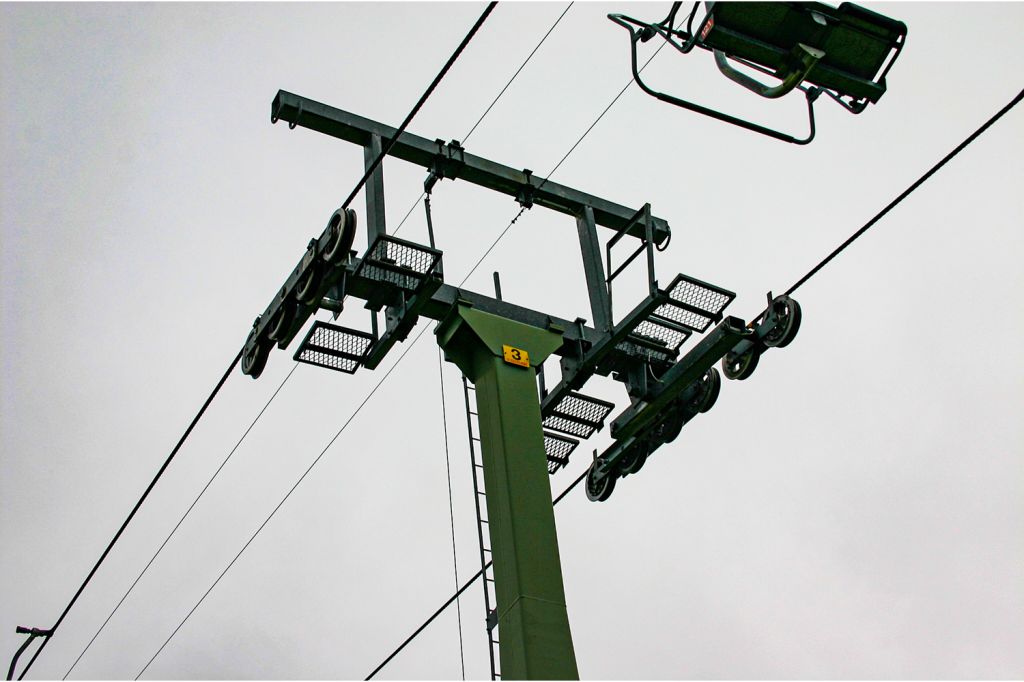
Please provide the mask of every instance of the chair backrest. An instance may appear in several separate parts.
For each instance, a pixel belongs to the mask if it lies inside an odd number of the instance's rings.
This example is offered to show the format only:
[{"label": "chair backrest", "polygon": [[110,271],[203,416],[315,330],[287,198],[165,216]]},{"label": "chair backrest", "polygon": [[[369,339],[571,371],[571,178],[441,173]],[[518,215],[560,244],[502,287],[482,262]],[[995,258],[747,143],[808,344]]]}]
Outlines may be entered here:
[{"label": "chair backrest", "polygon": [[904,24],[848,2],[836,8],[817,2],[709,2],[707,16],[700,30],[700,45],[775,71],[786,71],[793,48],[799,43],[822,50],[826,54],[811,71],[806,80],[814,84],[854,98],[877,102],[886,89],[884,77],[902,46],[907,30]]}]

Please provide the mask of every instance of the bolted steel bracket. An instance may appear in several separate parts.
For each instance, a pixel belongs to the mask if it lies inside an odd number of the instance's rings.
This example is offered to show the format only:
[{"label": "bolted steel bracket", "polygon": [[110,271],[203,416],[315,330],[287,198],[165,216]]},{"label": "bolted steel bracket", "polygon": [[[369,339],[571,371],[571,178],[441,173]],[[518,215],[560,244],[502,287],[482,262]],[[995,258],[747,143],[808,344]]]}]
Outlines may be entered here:
[{"label": "bolted steel bracket", "polygon": [[532,171],[528,169],[523,169],[526,181],[518,190],[516,194],[516,200],[524,209],[530,209],[534,204],[535,192],[537,188],[533,184],[533,180]]}]

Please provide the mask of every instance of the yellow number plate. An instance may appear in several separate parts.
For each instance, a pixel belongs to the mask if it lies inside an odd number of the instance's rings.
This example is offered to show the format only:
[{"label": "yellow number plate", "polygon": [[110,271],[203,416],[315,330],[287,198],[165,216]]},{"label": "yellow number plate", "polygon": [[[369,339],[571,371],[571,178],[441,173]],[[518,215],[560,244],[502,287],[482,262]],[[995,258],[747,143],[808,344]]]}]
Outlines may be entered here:
[{"label": "yellow number plate", "polygon": [[527,351],[506,345],[502,345],[504,361],[507,363],[523,367],[529,367],[530,365],[529,357]]}]

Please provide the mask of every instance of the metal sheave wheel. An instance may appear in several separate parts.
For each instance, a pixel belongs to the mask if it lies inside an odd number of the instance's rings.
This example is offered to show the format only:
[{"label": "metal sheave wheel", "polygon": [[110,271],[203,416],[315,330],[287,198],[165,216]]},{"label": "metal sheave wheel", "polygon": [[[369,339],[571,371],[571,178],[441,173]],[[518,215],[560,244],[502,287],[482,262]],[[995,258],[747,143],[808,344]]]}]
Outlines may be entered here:
[{"label": "metal sheave wheel", "polygon": [[657,428],[656,435],[657,439],[663,443],[668,443],[673,441],[677,438],[686,422],[686,416],[683,412],[681,407],[677,403],[673,409],[674,411],[662,421]]},{"label": "metal sheave wheel", "polygon": [[742,354],[737,354],[731,351],[726,354],[722,361],[722,366],[723,372],[728,379],[733,380],[744,380],[750,377],[756,368],[759,360],[760,354],[756,347],[752,347]]},{"label": "metal sheave wheel", "polygon": [[295,306],[293,302],[286,300],[287,292],[283,288],[280,294],[282,300],[270,321],[267,330],[267,338],[273,342],[278,342],[286,336],[290,327],[295,311]]},{"label": "metal sheave wheel", "polygon": [[619,466],[622,475],[634,474],[640,471],[645,463],[650,453],[650,449],[647,443],[639,442],[632,447],[620,461]]},{"label": "metal sheave wheel", "polygon": [[702,378],[702,392],[694,402],[694,406],[699,413],[705,413],[709,411],[717,401],[721,388],[721,377],[717,369],[712,367],[708,371]]},{"label": "metal sheave wheel", "polygon": [[316,301],[316,294],[319,282],[318,269],[316,263],[309,265],[296,284],[295,295],[297,300],[304,304],[314,304]]},{"label": "metal sheave wheel", "polygon": [[781,348],[790,344],[795,337],[800,327],[801,319],[801,307],[794,299],[784,295],[780,295],[773,300],[772,305],[773,310],[780,318],[778,323],[763,339],[764,346]]},{"label": "metal sheave wheel", "polygon": [[338,209],[331,217],[329,222],[330,232],[328,243],[323,252],[323,259],[329,263],[335,264],[342,261],[351,248],[354,241],[357,224],[357,217],[355,211],[351,209]]},{"label": "metal sheave wheel", "polygon": [[242,356],[241,363],[241,368],[243,373],[255,379],[259,377],[264,369],[267,363],[271,349],[269,344],[255,342],[256,332],[254,328],[247,340],[245,349]]},{"label": "metal sheave wheel", "polygon": [[586,481],[586,493],[588,498],[592,501],[606,501],[610,496],[614,488],[616,479],[615,475],[608,475],[599,481],[595,479],[595,472],[598,460],[597,459],[588,471]]}]

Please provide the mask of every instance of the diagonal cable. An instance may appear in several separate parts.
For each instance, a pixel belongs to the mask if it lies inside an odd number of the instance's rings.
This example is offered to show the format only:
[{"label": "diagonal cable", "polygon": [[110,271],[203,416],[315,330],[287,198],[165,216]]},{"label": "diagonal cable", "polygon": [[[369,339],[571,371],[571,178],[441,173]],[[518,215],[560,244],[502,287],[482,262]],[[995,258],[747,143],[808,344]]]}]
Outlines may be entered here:
[{"label": "diagonal cable", "polygon": [[[549,28],[541,39],[491,102],[486,109],[462,139],[464,145],[519,75],[551,34],[575,2],[570,2],[559,16]],[[396,235],[420,202],[426,196],[426,192],[422,192],[407,212],[394,231]]]},{"label": "diagonal cable", "polygon": [[244,350],[240,349],[200,409],[139,499],[61,614],[18,678],[22,680],[42,652],[80,596],[136,514],[193,430],[241,359]]},{"label": "diagonal cable", "polygon": [[[538,185],[537,189],[541,189],[596,126],[612,107],[633,83],[632,77],[576,141]],[[481,257],[469,272],[463,282],[471,276],[476,269],[527,209],[523,206],[509,224]],[[664,47],[667,41],[659,46],[639,69],[638,73],[644,70]]]},{"label": "diagonal cable", "polygon": [[299,364],[295,364],[284,379],[279,385],[221,463],[172,529],[101,625],[69,668],[62,678],[66,680],[73,670],[125,601],[165,547],[186,519],[256,424],[266,411],[295,371]]},{"label": "diagonal cable", "polygon": [[[454,582],[458,588],[458,570],[454,516],[449,447],[447,425],[445,394],[444,392],[443,359],[440,347],[438,347],[438,359],[442,414],[446,464],[452,544]],[[461,611],[461,604],[457,603],[458,624],[460,659],[462,678],[465,681],[465,669]]]},{"label": "diagonal cable", "polygon": [[789,295],[813,276],[882,218],[893,208],[901,202],[947,163],[975,140],[999,119],[1017,105],[1024,96],[1023,89],[1006,105],[925,173],[852,235],[788,289],[785,293]]},{"label": "diagonal cable", "polygon": [[452,55],[399,127],[394,136],[382,150],[375,160],[366,170],[362,177],[343,204],[341,208],[347,208],[363,186],[397,142],[411,121],[445,76],[471,40],[498,3],[490,2]]},{"label": "diagonal cable", "polygon": [[495,105],[529,62],[574,4],[574,2],[570,2],[526,58],[469,131],[463,138],[463,142],[466,142]]},{"label": "diagonal cable", "polygon": [[[458,600],[462,593],[481,577],[486,569],[491,566],[492,561],[488,561],[478,572],[458,589],[455,594],[442,605],[367,676],[364,680],[370,680],[427,627],[449,606]],[[586,478],[589,469],[582,474],[559,495],[553,501],[553,506],[558,504],[567,494]]]},{"label": "diagonal cable", "polygon": [[276,514],[302,482],[315,467],[334,443],[397,367],[429,327],[424,326],[407,348],[401,354],[398,359],[376,384],[335,434],[252,535],[174,630],[157,651],[135,677],[136,681],[140,677],[212,591],[264,528]]}]

